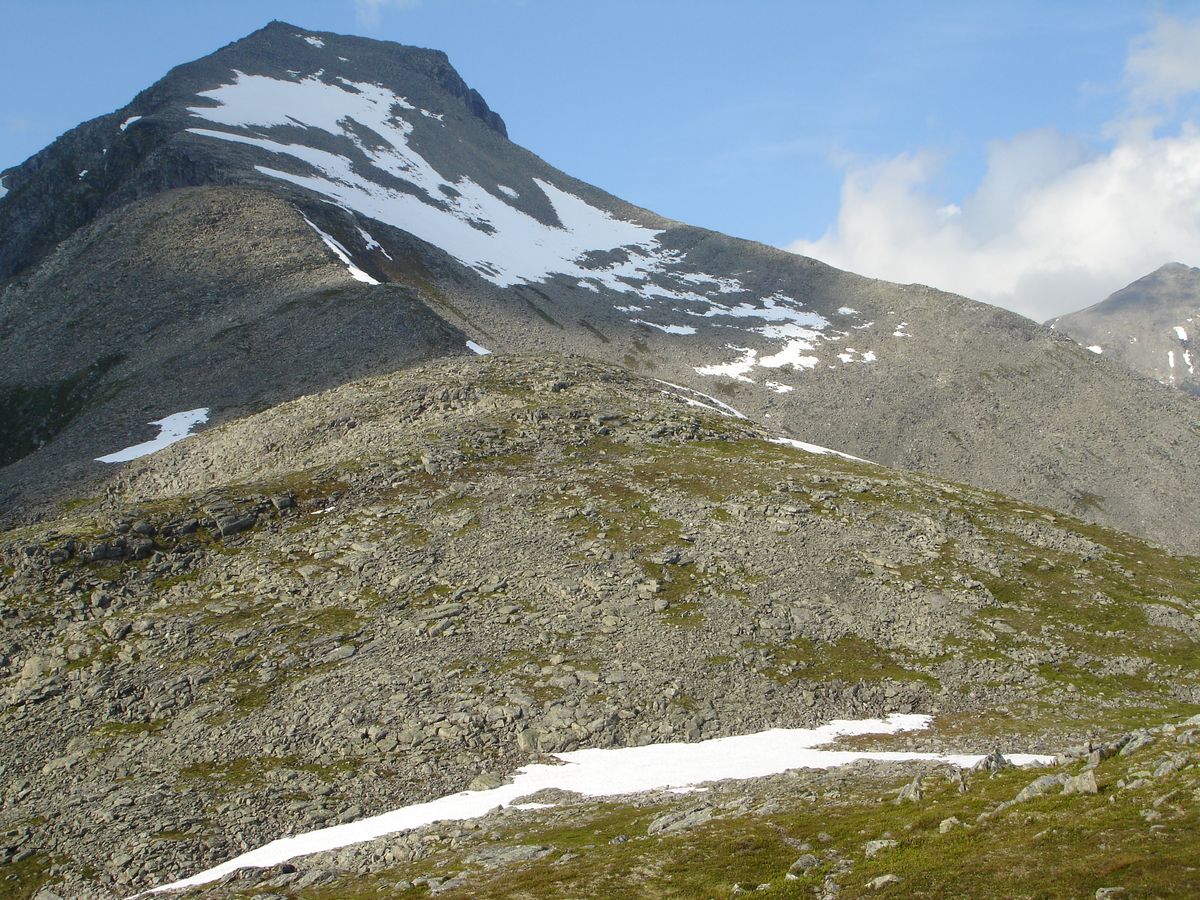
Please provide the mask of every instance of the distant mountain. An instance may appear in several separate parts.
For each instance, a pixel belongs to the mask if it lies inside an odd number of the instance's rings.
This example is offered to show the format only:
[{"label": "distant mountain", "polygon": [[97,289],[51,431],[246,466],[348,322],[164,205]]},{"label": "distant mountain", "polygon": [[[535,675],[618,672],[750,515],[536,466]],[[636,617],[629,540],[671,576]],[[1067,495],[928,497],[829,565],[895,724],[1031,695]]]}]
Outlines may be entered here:
[{"label": "distant mountain", "polygon": [[1185,397],[1161,391],[1023,317],[926,287],[873,281],[780,250],[669,221],[570,177],[508,140],[503,122],[437,51],[324,33],[277,22],[200,60],[178,67],[123,108],[77,127],[21,165],[0,174],[6,193],[0,204],[0,434],[0,501],[23,516],[33,500],[69,497],[104,471],[93,459],[155,436],[147,423],[186,410],[210,409],[209,425],[356,377],[474,348],[583,354],[709,394],[786,434],[890,465],[920,469],[1044,503],[1181,547],[1199,541],[1200,459],[1180,449],[1200,441],[1200,413]]},{"label": "distant mountain", "polygon": [[1200,347],[1195,343],[1200,336],[1200,269],[1177,263],[1169,263],[1088,308],[1050,320],[1047,324],[1052,328],[1068,335],[1094,353],[1101,354],[1166,385],[1200,396]]}]

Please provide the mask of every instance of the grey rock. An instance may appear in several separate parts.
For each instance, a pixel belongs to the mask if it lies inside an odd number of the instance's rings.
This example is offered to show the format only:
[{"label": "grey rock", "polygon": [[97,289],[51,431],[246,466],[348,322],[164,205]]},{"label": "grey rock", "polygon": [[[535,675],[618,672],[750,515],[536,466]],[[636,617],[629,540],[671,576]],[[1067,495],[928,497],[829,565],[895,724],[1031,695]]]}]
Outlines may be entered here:
[{"label": "grey rock", "polygon": [[1189,764],[1191,760],[1190,754],[1184,752],[1178,753],[1170,754],[1157,765],[1152,773],[1152,777],[1157,778],[1161,778],[1175,773],[1179,771]]},{"label": "grey rock", "polygon": [[257,520],[257,513],[252,512],[241,516],[232,515],[219,517],[216,521],[217,528],[222,537],[227,537],[235,535],[252,528]]},{"label": "grey rock", "polygon": [[468,785],[468,789],[474,791],[484,791],[493,789],[499,787],[505,783],[505,779],[500,775],[493,772],[483,772],[476,776]]},{"label": "grey rock", "polygon": [[714,812],[710,806],[704,806],[683,811],[671,811],[653,819],[647,829],[647,834],[651,835],[681,832],[706,822],[712,818]]},{"label": "grey rock", "polygon": [[354,645],[348,644],[344,644],[333,648],[324,655],[323,662],[337,662],[351,658],[356,654],[357,649]]},{"label": "grey rock", "polygon": [[914,803],[920,803],[924,795],[921,776],[918,775],[908,784],[903,787],[893,802],[897,804],[901,804],[909,802]]},{"label": "grey rock", "polygon": [[1131,755],[1154,741],[1154,737],[1148,732],[1136,733],[1120,750],[1120,756],[1127,756]]},{"label": "grey rock", "polygon": [[1070,777],[1060,773],[1040,776],[1028,784],[1014,797],[1010,803],[1021,803],[1045,795],[1055,788],[1065,784]]},{"label": "grey rock", "polygon": [[974,765],[973,771],[982,772],[995,773],[1011,767],[1012,763],[1007,760],[997,749]]},{"label": "grey rock", "polygon": [[1063,783],[1063,789],[1062,793],[1067,795],[1079,793],[1084,794],[1095,794],[1100,792],[1094,771],[1089,769],[1080,774],[1070,778]]},{"label": "grey rock", "polygon": [[543,858],[554,852],[552,847],[537,845],[512,845],[482,848],[467,855],[466,861],[489,869],[521,862],[528,862]]},{"label": "grey rock", "polygon": [[889,839],[879,839],[866,842],[864,845],[864,853],[867,859],[873,858],[881,852],[898,847],[898,841]]},{"label": "grey rock", "polygon": [[964,823],[956,817],[952,816],[942,820],[939,824],[939,833],[944,834],[948,833],[956,828],[964,827]]},{"label": "grey rock", "polygon": [[786,875],[786,878],[793,880],[807,874],[813,869],[818,868],[821,864],[820,858],[815,855],[810,853],[805,853],[793,862]]}]

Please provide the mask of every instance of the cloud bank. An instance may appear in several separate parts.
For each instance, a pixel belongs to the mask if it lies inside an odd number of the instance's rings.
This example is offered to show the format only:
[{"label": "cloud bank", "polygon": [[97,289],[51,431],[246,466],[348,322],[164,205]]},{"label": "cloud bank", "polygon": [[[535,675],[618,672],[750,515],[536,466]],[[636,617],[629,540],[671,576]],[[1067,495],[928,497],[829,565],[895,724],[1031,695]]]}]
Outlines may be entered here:
[{"label": "cloud bank", "polygon": [[851,166],[845,172],[839,213],[833,226],[817,241],[798,240],[786,248],[846,269],[899,282],[920,282],[1000,305],[1040,320],[1088,306],[1167,262],[1200,263],[1200,127],[1177,113],[1179,102],[1200,91],[1200,24],[1165,18],[1132,44],[1125,68],[1126,112],[1108,125],[1112,145],[1100,151],[1052,129],[1027,132],[989,146],[985,176],[970,195],[951,205],[928,189],[941,164],[938,155],[925,151],[901,155],[881,163]]}]

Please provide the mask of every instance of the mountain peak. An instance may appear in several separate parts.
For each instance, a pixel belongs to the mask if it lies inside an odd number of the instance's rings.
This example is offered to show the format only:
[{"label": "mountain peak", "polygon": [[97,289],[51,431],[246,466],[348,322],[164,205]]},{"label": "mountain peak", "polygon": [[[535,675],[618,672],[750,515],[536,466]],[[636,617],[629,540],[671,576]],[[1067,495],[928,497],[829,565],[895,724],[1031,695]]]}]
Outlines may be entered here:
[{"label": "mountain peak", "polygon": [[[1185,278],[1197,279],[1200,278],[1200,268],[1195,267],[1179,262],[1168,262],[1157,269],[1144,278],[1158,277]],[[1138,279],[1139,282],[1144,279]]]},{"label": "mountain peak", "polygon": [[445,51],[356,36],[314,31],[279,20],[273,21],[196,63],[220,56],[240,56],[248,51],[261,58],[250,62],[266,63],[281,72],[300,71],[316,56],[324,55],[325,70],[332,73],[351,68],[356,78],[365,80],[368,69],[376,73],[374,81],[391,82],[402,68],[427,77],[453,96],[462,100],[473,114],[498,133],[507,137],[507,130],[502,118],[490,108],[478,91],[468,86],[450,62]]},{"label": "mountain peak", "polygon": [[1191,341],[1200,330],[1200,269],[1177,262],[1169,262],[1134,281],[1097,304],[1052,320],[1052,327],[1068,335],[1094,353],[1101,354],[1166,385],[1200,394],[1200,379]]},{"label": "mountain peak", "polygon": [[[229,172],[228,153],[223,156],[193,136],[213,93],[247,81],[257,90],[269,86],[327,86],[326,107],[345,105],[365,90],[379,88],[379,98],[424,111],[428,118],[418,118],[417,129],[427,131],[444,120],[469,129],[474,125],[507,142],[505,122],[457,72],[444,52],[366,38],[311,31],[277,20],[199,59],[177,66],[119,110],[78,125],[25,162],[0,173],[0,280],[24,270],[85,223],[134,199],[169,188],[263,179],[246,165]],[[294,117],[279,119],[278,143],[299,144],[315,139],[313,131],[303,126],[285,127],[307,111],[311,97],[301,97],[298,89],[290,97],[300,105],[285,111]],[[448,134],[429,138],[442,157],[463,156]],[[278,98],[261,96],[257,101],[273,106]],[[458,175],[468,159],[457,164]]]}]

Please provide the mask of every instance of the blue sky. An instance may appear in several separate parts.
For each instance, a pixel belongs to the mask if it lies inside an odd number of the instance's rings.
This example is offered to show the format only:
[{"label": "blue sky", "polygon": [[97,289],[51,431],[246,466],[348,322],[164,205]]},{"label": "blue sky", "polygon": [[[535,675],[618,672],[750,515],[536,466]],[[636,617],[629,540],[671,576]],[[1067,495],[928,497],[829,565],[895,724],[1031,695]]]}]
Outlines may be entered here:
[{"label": "blue sky", "polygon": [[[1137,124],[1148,141],[1181,136],[1193,120],[1200,73],[1186,72],[1188,47],[1163,49],[1158,73],[1139,81],[1130,71],[1139,49],[1200,20],[1200,3],[928,3],[656,2],[533,0],[310,0],[185,3],[138,0],[0,0],[0,169],[19,162],[79,121],[117,108],[175,64],[198,57],[278,17],[313,30],[347,32],[444,49],[460,72],[505,117],[512,138],[568,172],[638,204],[683,221],[809,253],[867,274],[935,283],[1021,309],[1020,283],[1007,283],[987,293],[1002,268],[1021,267],[1021,253],[942,270],[945,254],[994,253],[1004,227],[1022,228],[1014,213],[977,194],[1037,192],[1113,152]],[[1186,248],[1187,228],[1125,261],[1125,272]],[[1104,288],[1122,273],[1107,271],[1071,284],[1070,300]],[[1057,272],[1023,311],[1040,314],[1053,307]],[[1182,87],[1145,86],[1174,78]],[[894,219],[921,219],[896,227]]]}]

